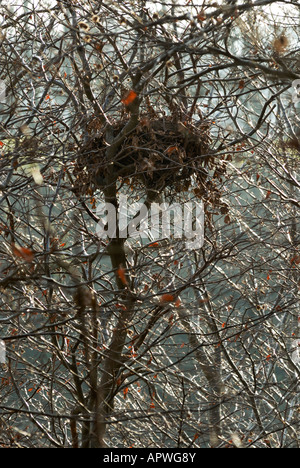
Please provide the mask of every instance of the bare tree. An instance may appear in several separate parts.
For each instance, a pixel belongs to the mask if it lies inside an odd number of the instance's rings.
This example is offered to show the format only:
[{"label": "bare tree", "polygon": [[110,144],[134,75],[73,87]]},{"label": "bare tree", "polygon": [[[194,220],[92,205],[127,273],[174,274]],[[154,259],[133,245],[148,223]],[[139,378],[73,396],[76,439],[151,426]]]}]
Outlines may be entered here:
[{"label": "bare tree", "polygon": [[[0,439],[2,447],[70,447],[77,448],[122,447],[250,447],[293,448],[299,446],[297,427],[299,416],[299,222],[299,112],[296,86],[299,78],[299,4],[293,1],[259,0],[246,2],[162,1],[45,1],[25,1],[0,6],[0,77],[5,85],[5,99],[1,101],[0,144],[1,326],[1,357],[5,345],[6,361],[1,366]],[[143,219],[138,201],[150,211],[154,204],[178,206],[203,202],[206,240],[201,248],[189,249],[187,239],[176,236],[176,216],[170,232],[147,231],[148,239],[128,234],[141,229]],[[120,214],[121,197],[125,196],[132,211],[127,236],[116,222],[114,236],[105,236],[104,207],[113,207]]]}]

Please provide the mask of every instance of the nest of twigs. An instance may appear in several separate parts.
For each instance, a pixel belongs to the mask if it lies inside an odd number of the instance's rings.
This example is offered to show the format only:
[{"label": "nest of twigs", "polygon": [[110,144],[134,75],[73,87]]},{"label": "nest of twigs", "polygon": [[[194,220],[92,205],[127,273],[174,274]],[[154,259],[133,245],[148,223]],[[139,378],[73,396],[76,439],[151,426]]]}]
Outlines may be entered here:
[{"label": "nest of twigs", "polygon": [[[221,177],[225,172],[225,166],[210,151],[211,141],[210,134],[210,123],[201,120],[197,125],[187,122],[183,123],[176,121],[170,117],[149,119],[141,117],[138,125],[122,142],[112,160],[108,158],[108,144],[105,131],[92,138],[80,148],[74,171],[77,180],[76,185],[81,194],[86,193],[91,194],[95,189],[104,189],[108,179],[112,182],[112,173],[114,180],[129,180],[133,186],[136,181],[140,183],[146,188],[160,193],[167,188],[173,189],[178,192],[188,189],[191,183],[191,176],[195,177],[197,184],[197,196],[207,199],[216,206],[220,203],[220,195],[213,180]],[[113,128],[113,137],[119,135],[127,122],[123,120],[116,123]]]}]

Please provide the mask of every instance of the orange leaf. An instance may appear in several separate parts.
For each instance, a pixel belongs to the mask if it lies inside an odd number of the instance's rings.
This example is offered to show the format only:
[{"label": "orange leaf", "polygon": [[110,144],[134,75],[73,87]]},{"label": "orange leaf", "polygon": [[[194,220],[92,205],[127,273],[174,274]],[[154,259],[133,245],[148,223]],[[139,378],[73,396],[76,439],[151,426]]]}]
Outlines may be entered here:
[{"label": "orange leaf", "polygon": [[159,243],[157,242],[153,242],[155,243],[151,243],[148,247],[159,247]]},{"label": "orange leaf", "polygon": [[12,244],[12,251],[14,255],[25,260],[27,262],[31,264],[34,258],[34,254],[31,250],[27,248],[19,247],[15,246],[15,244]]},{"label": "orange leaf", "polygon": [[137,93],[135,91],[131,90],[129,92],[121,101],[125,106],[129,106],[137,97]]},{"label": "orange leaf", "polygon": [[176,151],[178,151],[178,146],[173,146],[169,147],[166,151],[168,155],[169,153],[169,155]]},{"label": "orange leaf", "polygon": [[240,80],[239,85],[239,89],[244,89],[245,85],[245,81],[244,80]]},{"label": "orange leaf", "polygon": [[118,276],[123,284],[123,285],[127,285],[128,283],[126,277],[126,271],[121,265],[117,272]]},{"label": "orange leaf", "polygon": [[300,255],[297,255],[293,257],[290,261],[291,264],[296,263],[294,264],[299,265],[300,263]]},{"label": "orange leaf", "polygon": [[206,16],[203,10],[197,15],[197,20],[201,22],[204,21],[205,21],[206,17]]},{"label": "orange leaf", "polygon": [[123,391],[124,399],[125,399],[128,393],[129,389],[128,387],[124,388]]},{"label": "orange leaf", "polygon": [[1,140],[0,142],[0,147],[3,147],[4,145],[4,144]]},{"label": "orange leaf", "polygon": [[175,299],[173,295],[171,294],[167,294],[169,293],[165,294],[162,296],[160,301],[163,302],[174,302]]},{"label": "orange leaf", "polygon": [[100,42],[94,45],[94,46],[97,51],[101,53],[105,44],[104,42]]},{"label": "orange leaf", "polygon": [[269,190],[266,195],[266,199],[268,199],[271,195],[271,191]]},{"label": "orange leaf", "polygon": [[173,313],[169,318],[168,320],[171,325],[173,323],[174,315]]},{"label": "orange leaf", "polygon": [[48,93],[45,98],[45,100],[49,100],[50,99],[50,95]]}]

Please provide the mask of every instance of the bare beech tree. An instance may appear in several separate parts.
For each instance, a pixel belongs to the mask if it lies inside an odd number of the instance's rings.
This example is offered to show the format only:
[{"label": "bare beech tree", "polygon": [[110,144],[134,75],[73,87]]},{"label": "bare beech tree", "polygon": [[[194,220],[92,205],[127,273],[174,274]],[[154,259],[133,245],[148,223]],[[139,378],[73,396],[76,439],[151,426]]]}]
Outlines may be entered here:
[{"label": "bare beech tree", "polygon": [[[14,1],[0,5],[0,77],[6,93],[1,96],[0,147],[0,285],[1,299],[0,368],[0,445],[7,448],[96,448],[107,447],[232,448],[299,448],[299,262],[299,147],[299,5],[298,1],[256,0],[243,2],[177,1],[42,0]],[[146,231],[148,238],[128,234],[142,232],[141,203],[149,212],[153,206],[181,207],[202,202],[204,207],[205,235],[203,247],[189,248],[186,238],[175,235],[180,227],[174,214],[170,231]],[[120,215],[120,199],[125,196],[132,213],[126,236],[117,222],[112,236],[108,236],[107,206]]]}]

